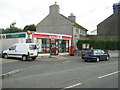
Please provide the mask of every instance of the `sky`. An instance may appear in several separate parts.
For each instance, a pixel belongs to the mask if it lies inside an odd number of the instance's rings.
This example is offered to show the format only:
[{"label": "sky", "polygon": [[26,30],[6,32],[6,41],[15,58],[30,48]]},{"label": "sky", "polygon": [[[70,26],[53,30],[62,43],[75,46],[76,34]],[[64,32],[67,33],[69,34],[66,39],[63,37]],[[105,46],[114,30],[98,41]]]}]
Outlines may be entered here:
[{"label": "sky", "polygon": [[36,25],[42,20],[49,14],[49,6],[54,4],[56,1],[60,8],[60,14],[61,14],[67,17],[72,13],[76,16],[76,22],[84,27],[89,30],[89,32],[94,30],[97,29],[97,25],[108,17],[113,14],[113,4],[119,2],[119,0],[0,0],[0,28],[6,28],[10,27],[10,24],[14,22],[16,22],[16,24],[15,26],[22,29],[27,25],[34,24]]}]

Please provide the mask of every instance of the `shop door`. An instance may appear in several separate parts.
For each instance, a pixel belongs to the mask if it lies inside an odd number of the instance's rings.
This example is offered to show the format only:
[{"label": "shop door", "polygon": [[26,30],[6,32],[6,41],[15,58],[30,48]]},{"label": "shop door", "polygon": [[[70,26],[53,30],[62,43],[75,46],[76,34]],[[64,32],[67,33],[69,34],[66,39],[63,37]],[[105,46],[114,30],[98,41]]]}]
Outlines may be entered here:
[{"label": "shop door", "polygon": [[51,43],[50,47],[51,45],[50,50],[50,55],[58,55],[59,51],[58,50],[58,40],[52,39],[51,38]]}]

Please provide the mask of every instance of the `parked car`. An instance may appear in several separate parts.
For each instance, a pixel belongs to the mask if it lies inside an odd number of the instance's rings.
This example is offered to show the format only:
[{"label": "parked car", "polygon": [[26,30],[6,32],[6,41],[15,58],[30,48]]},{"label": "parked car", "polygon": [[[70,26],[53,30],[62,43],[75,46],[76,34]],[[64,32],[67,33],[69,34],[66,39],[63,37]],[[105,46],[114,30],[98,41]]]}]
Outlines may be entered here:
[{"label": "parked car", "polygon": [[3,53],[3,57],[6,58],[11,57],[22,58],[23,61],[27,60],[28,58],[32,58],[34,61],[38,55],[37,51],[37,47],[35,43],[17,43],[19,44],[15,44],[11,46],[8,50],[4,50]]},{"label": "parked car", "polygon": [[109,60],[110,56],[107,52],[106,54],[105,51],[100,49],[87,49],[89,50],[85,50],[82,52],[82,56],[81,56],[84,61],[95,61],[99,62],[101,60]]}]

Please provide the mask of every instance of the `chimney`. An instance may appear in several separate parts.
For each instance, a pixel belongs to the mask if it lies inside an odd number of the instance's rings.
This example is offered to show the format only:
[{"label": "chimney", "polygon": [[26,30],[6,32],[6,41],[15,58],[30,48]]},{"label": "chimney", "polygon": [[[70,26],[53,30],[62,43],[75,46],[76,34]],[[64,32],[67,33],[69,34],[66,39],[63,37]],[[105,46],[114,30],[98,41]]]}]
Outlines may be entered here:
[{"label": "chimney", "polygon": [[113,13],[120,13],[120,2],[113,4]]},{"label": "chimney", "polygon": [[76,22],[76,18],[73,13],[70,13],[70,16],[68,16],[68,19],[74,22]]},{"label": "chimney", "polygon": [[59,14],[59,4],[58,6],[56,1],[55,4],[54,4],[49,7],[50,11],[50,14]]}]

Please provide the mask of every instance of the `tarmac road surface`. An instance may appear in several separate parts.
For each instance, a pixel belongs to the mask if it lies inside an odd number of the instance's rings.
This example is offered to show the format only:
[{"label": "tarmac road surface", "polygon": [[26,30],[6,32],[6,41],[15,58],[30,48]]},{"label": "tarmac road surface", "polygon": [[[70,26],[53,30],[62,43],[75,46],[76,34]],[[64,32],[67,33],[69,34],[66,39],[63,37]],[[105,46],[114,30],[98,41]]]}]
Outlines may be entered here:
[{"label": "tarmac road surface", "polygon": [[2,84],[3,88],[59,88],[62,90],[70,88],[118,88],[118,72],[119,74],[118,65],[118,59],[120,58],[110,58],[110,60],[109,61],[91,62],[85,62],[78,57],[65,57],[67,58],[59,59],[45,59],[33,61],[29,61],[23,62],[18,60],[18,61],[8,63],[4,63],[3,66],[3,72],[5,73],[13,70],[20,69],[24,69],[18,73],[15,74],[8,77],[4,78]]}]

